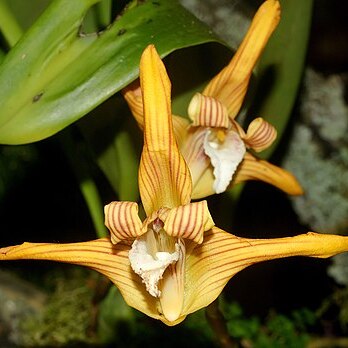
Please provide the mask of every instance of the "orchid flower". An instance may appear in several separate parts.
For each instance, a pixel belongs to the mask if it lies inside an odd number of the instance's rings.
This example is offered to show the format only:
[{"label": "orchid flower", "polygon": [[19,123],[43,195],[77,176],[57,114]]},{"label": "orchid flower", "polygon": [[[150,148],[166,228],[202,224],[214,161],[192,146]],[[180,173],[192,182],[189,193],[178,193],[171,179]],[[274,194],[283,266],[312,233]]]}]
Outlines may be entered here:
[{"label": "orchid flower", "polygon": [[[275,166],[266,161],[257,159],[249,150],[259,152],[269,147],[275,139],[277,134],[274,127],[261,118],[254,119],[245,132],[235,119],[241,108],[253,69],[268,40],[280,20],[280,6],[278,0],[268,0],[258,10],[244,39],[236,53],[228,65],[208,83],[203,92],[194,95],[188,107],[188,113],[189,119],[173,115],[173,121],[176,137],[181,151],[190,169],[193,183],[192,199],[196,199],[223,192],[231,185],[248,180],[261,180],[277,187],[289,194],[302,194],[302,189],[294,176],[285,170]],[[138,80],[123,90],[124,96],[140,127],[144,128],[144,119],[141,92]]]},{"label": "orchid flower", "polygon": [[139,188],[146,218],[142,221],[138,215],[138,205],[133,202],[112,202],[105,207],[105,222],[111,233],[111,237],[84,242],[60,244],[54,243],[24,243],[20,245],[0,248],[0,261],[24,259],[50,260],[86,266],[99,272],[107,277],[117,286],[127,303],[138,310],[169,325],[175,325],[181,322],[187,315],[208,305],[217,298],[231,277],[245,268],[256,263],[295,255],[324,258],[348,251],[348,237],[310,233],[287,238],[261,239],[240,238],[215,227],[209,212],[206,201],[191,203],[192,184],[189,170],[178,148],[174,135],[171,112],[170,83],[163,64],[154,48],[151,44],[145,50],[142,56],[140,66],[140,77],[144,109],[144,144],[139,171]]}]

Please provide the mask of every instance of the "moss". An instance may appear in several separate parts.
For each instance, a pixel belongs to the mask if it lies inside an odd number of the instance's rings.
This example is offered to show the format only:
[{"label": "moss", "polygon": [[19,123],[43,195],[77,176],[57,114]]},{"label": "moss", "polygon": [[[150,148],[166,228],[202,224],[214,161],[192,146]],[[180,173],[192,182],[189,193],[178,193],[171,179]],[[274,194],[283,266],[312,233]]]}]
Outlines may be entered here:
[{"label": "moss", "polygon": [[307,347],[310,337],[307,330],[315,324],[316,318],[313,312],[305,308],[300,310],[294,311],[290,316],[286,316],[279,313],[271,312],[265,320],[261,320],[257,317],[251,317],[247,318],[244,314],[241,307],[236,302],[228,303],[224,301],[222,307],[227,323],[227,327],[230,334],[234,339],[241,342],[242,346],[261,348],[300,347]]},{"label": "moss", "polygon": [[53,280],[55,288],[51,295],[49,296],[45,307],[41,313],[22,322],[23,335],[22,340],[24,346],[61,346],[68,343],[77,342],[91,342],[92,338],[89,335],[89,330],[93,316],[92,297],[92,291],[86,285],[85,276],[85,272],[78,270],[72,272],[68,277],[60,275]]}]

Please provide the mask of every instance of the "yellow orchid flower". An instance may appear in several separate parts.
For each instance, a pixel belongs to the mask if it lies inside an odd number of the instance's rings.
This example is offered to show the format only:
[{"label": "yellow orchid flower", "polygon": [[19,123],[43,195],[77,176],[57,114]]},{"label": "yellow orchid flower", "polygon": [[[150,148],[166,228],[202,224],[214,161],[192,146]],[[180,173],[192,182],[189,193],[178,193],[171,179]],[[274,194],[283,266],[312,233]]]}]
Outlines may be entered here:
[{"label": "yellow orchid flower", "polygon": [[0,261],[24,259],[50,260],[86,266],[101,273],[110,279],[118,288],[128,304],[151,317],[158,319],[168,325],[175,325],[184,320],[187,315],[208,305],[217,298],[231,277],[248,266],[263,261],[297,255],[324,258],[348,251],[348,237],[310,233],[287,238],[263,239],[240,238],[215,227],[205,201],[190,204],[191,186],[191,179],[188,167],[179,151],[174,136],[170,105],[170,83],[163,64],[153,46],[148,46],[142,56],[140,66],[140,77],[144,106],[144,144],[139,171],[139,187],[142,201],[147,217],[142,222],[138,215],[138,205],[133,202],[112,202],[105,207],[105,221],[111,233],[111,237],[84,242],[63,244],[49,243],[24,243],[20,245],[0,248]]},{"label": "yellow orchid flower", "polygon": [[[190,120],[174,115],[173,119],[175,134],[181,151],[190,169],[193,183],[192,199],[202,198],[212,194],[224,192],[230,185],[249,180],[261,180],[277,187],[289,194],[297,195],[303,193],[299,184],[292,174],[263,160],[258,159],[250,153],[248,149],[259,152],[269,147],[275,139],[277,134],[274,127],[261,118],[257,118],[251,122],[246,133],[235,120],[242,105],[253,69],[268,40],[280,20],[280,3],[276,0],[268,0],[258,10],[244,39],[236,53],[228,65],[217,75],[211,80],[202,93],[194,95],[188,107],[188,115]],[[144,122],[141,92],[138,80],[123,90],[124,96],[129,105],[132,112],[141,128]]]}]

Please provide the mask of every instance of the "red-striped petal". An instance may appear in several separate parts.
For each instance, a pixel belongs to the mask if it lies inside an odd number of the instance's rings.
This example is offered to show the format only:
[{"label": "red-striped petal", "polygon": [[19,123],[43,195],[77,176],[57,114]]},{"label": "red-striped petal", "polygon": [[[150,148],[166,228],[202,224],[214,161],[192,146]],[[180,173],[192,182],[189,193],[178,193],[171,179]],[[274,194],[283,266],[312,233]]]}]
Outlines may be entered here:
[{"label": "red-striped petal", "polygon": [[192,203],[174,208],[166,212],[164,216],[159,216],[164,223],[164,229],[167,234],[173,237],[192,240],[197,243],[202,243],[204,232],[210,229],[215,225],[211,217],[206,201],[199,201],[201,202]]},{"label": "red-striped petal", "polygon": [[269,239],[257,239],[241,238],[225,232],[215,227],[206,233],[204,243],[197,245],[193,251],[189,254],[186,260],[186,276],[189,281],[185,290],[185,298],[183,312],[184,315],[194,312],[208,305],[217,298],[229,280],[237,273],[247,267],[254,264],[265,261],[293,256],[304,256],[322,258],[326,258],[344,252],[348,252],[348,237],[334,235],[311,233],[304,234],[293,237]]},{"label": "red-striped petal", "polygon": [[238,113],[242,105],[253,69],[272,33],[278,24],[280,17],[280,5],[278,0],[269,0],[264,2],[258,10],[244,39],[230,63],[217,75],[209,83],[204,90],[203,94],[215,98],[225,105],[228,111],[230,118],[234,118]]},{"label": "red-striped petal", "polygon": [[112,202],[104,207],[105,217],[105,224],[111,232],[111,241],[115,244],[122,240],[133,238],[133,239],[141,235],[147,231],[142,229],[142,223],[138,215],[138,205],[133,202]]},{"label": "red-striped petal", "polygon": [[144,144],[139,171],[139,187],[143,205],[147,216],[158,210],[162,207],[172,208],[180,205],[190,203],[192,187],[190,172],[182,156],[179,151],[173,132],[170,95],[171,91],[171,85],[164,66],[153,45],[149,45],[145,50],[142,56],[140,64],[140,77],[143,99],[145,121],[144,134]]},{"label": "red-striped petal", "polygon": [[259,180],[265,182],[274,186],[291,195],[299,195],[304,194],[300,184],[294,176],[289,172],[264,160],[261,160],[256,158],[248,152],[246,152],[244,158],[239,167],[233,179],[232,184],[236,184],[240,182],[251,180]]},{"label": "red-striped petal", "polygon": [[105,238],[86,242],[61,244],[49,243],[24,243],[20,245],[0,249],[0,260],[16,260],[23,259],[55,261],[79,265],[87,267],[97,271],[109,278],[118,288],[128,305],[154,318],[164,320],[158,310],[158,300],[151,296],[146,290],[139,277],[131,270],[128,254],[130,247],[129,243],[123,241],[114,246],[109,238]]},{"label": "red-striped petal", "polygon": [[192,122],[192,126],[215,127],[229,128],[229,121],[228,112],[225,106],[217,100],[212,97],[206,96],[199,93],[196,93],[193,98],[192,98],[188,108],[188,114]]},{"label": "red-striped petal", "polygon": [[246,135],[242,138],[247,146],[257,152],[262,151],[267,148],[273,143],[277,136],[277,132],[275,128],[269,123],[260,117],[253,120],[248,127]]}]

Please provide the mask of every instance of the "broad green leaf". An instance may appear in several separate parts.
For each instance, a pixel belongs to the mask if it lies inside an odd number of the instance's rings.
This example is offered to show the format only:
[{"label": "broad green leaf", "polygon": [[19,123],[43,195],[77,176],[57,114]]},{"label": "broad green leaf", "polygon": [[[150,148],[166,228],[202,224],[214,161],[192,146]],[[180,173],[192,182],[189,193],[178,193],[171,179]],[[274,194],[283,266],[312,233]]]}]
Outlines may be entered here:
[{"label": "broad green leaf", "polygon": [[23,0],[0,0],[7,2],[8,8],[11,10],[19,24],[23,30],[27,30],[33,23],[42,13],[53,0],[29,0],[31,1]]},{"label": "broad green leaf", "polygon": [[0,68],[0,102],[2,106],[0,117],[0,143],[13,144],[27,143],[43,139],[54,134],[83,116],[130,82],[137,76],[140,54],[149,43],[155,44],[162,57],[177,49],[216,40],[209,29],[197,20],[174,0],[145,1],[136,6],[132,6],[106,30],[98,35],[79,35],[79,28],[87,9],[99,0],[55,0],[10,52]]},{"label": "broad green leaf", "polygon": [[288,123],[298,93],[304,66],[311,21],[312,9],[313,0],[281,0],[282,11],[282,15],[280,23],[271,38],[263,54],[257,69],[257,82],[255,103],[250,114],[259,116],[264,118],[276,127],[278,133],[278,137],[273,146],[260,154],[261,158],[269,158],[276,147]]},{"label": "broad green leaf", "polygon": [[5,52],[4,54],[3,50],[0,49],[0,65],[1,63],[4,59],[5,57]]}]

